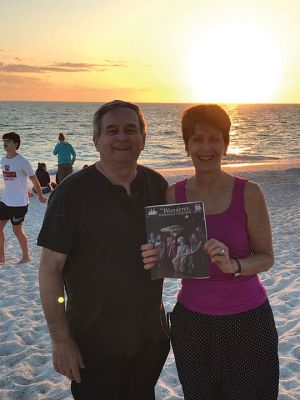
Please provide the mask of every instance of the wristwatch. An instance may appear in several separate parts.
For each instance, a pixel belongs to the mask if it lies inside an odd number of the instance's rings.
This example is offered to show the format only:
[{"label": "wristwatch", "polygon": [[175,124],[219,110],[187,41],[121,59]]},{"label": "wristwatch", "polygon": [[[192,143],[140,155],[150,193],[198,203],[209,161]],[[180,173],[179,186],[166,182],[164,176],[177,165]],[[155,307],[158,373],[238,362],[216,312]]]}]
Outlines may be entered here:
[{"label": "wristwatch", "polygon": [[235,260],[238,266],[238,268],[237,273],[236,271],[233,275],[236,277],[237,277],[241,275],[241,264],[239,260],[240,259],[234,258],[232,259]]}]

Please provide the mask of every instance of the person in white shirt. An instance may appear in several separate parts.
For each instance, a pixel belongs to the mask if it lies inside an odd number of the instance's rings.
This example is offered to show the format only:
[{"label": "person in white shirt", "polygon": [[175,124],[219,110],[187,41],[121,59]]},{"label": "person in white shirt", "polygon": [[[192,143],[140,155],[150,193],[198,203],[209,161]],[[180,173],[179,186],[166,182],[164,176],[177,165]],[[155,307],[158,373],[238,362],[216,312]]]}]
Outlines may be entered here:
[{"label": "person in white shirt", "polygon": [[6,155],[2,158],[1,162],[4,184],[4,188],[0,204],[0,263],[5,263],[5,257],[4,244],[5,240],[4,229],[9,219],[11,221],[14,233],[20,245],[22,252],[22,257],[18,264],[26,263],[31,261],[29,254],[27,239],[22,226],[28,207],[29,201],[27,187],[27,178],[30,179],[38,195],[40,202],[46,203],[47,199],[43,194],[40,184],[29,161],[17,152],[21,142],[20,137],[16,132],[9,132],[4,134],[2,138]]}]

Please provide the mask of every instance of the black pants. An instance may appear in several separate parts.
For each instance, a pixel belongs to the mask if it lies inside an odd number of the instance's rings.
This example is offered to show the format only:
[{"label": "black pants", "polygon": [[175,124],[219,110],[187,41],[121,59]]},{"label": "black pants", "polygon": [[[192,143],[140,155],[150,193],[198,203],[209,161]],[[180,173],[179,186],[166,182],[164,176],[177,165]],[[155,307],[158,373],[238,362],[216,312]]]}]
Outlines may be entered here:
[{"label": "black pants", "polygon": [[100,360],[95,368],[80,370],[81,376],[81,384],[72,381],[71,385],[71,390],[75,400],[155,400],[155,393],[154,389],[170,349],[170,345],[168,340],[156,343],[148,343],[141,352],[133,356],[122,354]]},{"label": "black pants", "polygon": [[58,164],[58,179],[59,183],[61,183],[63,179],[73,173],[73,167],[71,163],[66,163],[64,164]]},{"label": "black pants", "polygon": [[171,340],[180,381],[182,385],[185,400],[277,400],[279,379],[278,344],[278,337],[271,308],[268,301],[256,308],[242,313],[225,316],[211,316],[189,311],[178,302],[171,314]]}]

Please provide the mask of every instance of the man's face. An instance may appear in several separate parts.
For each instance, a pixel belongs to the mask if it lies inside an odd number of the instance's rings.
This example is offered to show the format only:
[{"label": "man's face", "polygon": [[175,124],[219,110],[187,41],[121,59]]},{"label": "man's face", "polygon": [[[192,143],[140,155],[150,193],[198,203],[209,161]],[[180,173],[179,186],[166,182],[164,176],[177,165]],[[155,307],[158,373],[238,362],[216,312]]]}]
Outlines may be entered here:
[{"label": "man's face", "polygon": [[3,139],[3,144],[4,150],[5,150],[7,154],[14,154],[16,152],[18,144],[13,142],[13,140],[11,139]]},{"label": "man's face", "polygon": [[101,132],[98,138],[94,138],[94,143],[97,150],[100,154],[101,161],[107,165],[114,163],[126,165],[135,164],[140,154],[144,147],[146,137],[141,134],[138,117],[134,110],[125,107],[121,107],[107,112],[103,117],[101,121]]}]

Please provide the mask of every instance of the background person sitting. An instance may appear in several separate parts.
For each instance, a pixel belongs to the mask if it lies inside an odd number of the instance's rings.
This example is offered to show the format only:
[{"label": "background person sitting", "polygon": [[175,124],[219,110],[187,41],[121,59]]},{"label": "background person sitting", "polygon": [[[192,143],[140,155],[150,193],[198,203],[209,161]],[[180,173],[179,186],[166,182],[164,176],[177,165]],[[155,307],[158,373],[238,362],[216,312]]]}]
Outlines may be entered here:
[{"label": "background person sitting", "polygon": [[[36,171],[35,170],[35,174],[41,186],[43,195],[44,194],[51,192],[50,179],[49,173],[48,173],[46,164],[42,162],[43,163],[38,163],[38,167]],[[36,192],[34,188],[32,188],[32,191],[35,195],[36,193]]]}]

